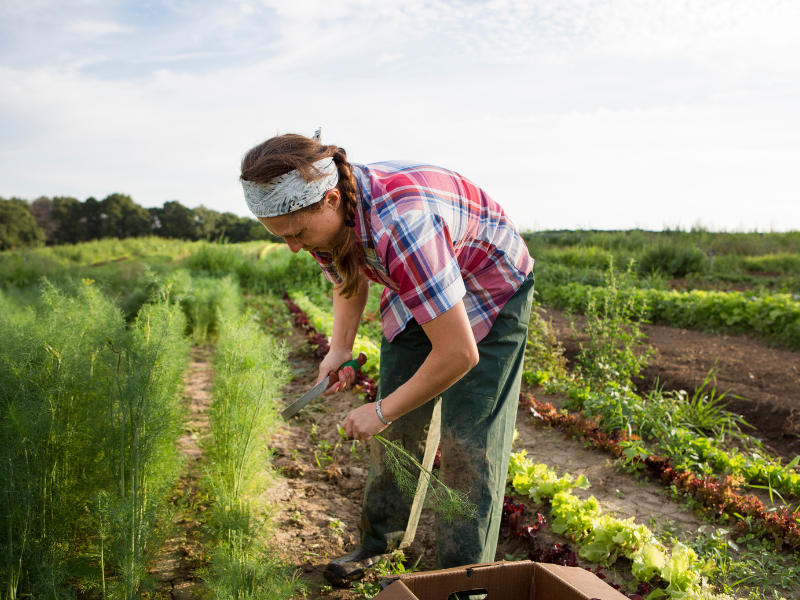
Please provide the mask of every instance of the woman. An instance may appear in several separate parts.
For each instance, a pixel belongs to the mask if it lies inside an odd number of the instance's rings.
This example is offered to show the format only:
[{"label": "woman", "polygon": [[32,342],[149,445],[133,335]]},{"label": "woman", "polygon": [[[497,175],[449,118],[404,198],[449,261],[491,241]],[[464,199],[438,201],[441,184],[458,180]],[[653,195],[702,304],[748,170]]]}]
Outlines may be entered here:
[{"label": "woman", "polygon": [[[367,440],[380,432],[389,439],[398,440],[421,461],[435,398],[441,396],[441,480],[452,488],[466,491],[479,512],[476,520],[436,523],[437,564],[440,568],[494,561],[533,291],[533,262],[521,237],[500,206],[474,184],[456,173],[433,166],[404,162],[387,162],[368,165],[349,163],[344,148],[319,143],[318,131],[314,138],[290,134],[272,138],[248,151],[241,164],[241,179],[248,207],[272,234],[283,237],[293,253],[304,249],[313,255],[334,287],[333,302],[334,324],[329,353],[320,365],[318,382],[352,357],[352,346],[366,302],[370,281],[384,285],[381,307],[383,333],[378,401],[354,408],[342,423],[346,434],[357,440]],[[361,519],[362,544],[354,553],[332,560],[324,573],[332,583],[344,585],[363,572],[363,567],[399,545],[408,520],[411,501],[398,492],[392,474],[384,470],[383,445],[373,443]],[[339,373],[340,381],[325,394],[351,387],[355,375],[350,369]]]}]

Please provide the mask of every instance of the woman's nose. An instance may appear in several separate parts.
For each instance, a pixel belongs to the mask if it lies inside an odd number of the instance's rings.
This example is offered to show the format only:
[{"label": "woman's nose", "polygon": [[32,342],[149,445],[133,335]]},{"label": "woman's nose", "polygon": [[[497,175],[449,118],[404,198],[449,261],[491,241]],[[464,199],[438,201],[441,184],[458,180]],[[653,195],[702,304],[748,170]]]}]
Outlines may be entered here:
[{"label": "woman's nose", "polygon": [[291,238],[285,240],[290,249],[293,253],[297,253],[302,249],[303,245],[296,240],[295,240]]}]

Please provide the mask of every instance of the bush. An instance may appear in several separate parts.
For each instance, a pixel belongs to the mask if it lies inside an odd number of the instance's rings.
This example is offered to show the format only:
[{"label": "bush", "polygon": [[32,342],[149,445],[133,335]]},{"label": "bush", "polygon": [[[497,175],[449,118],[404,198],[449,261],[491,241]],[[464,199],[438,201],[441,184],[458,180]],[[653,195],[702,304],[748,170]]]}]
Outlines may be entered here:
[{"label": "bush", "polygon": [[681,248],[669,245],[660,245],[643,251],[639,263],[639,272],[643,275],[648,275],[652,273],[660,273],[665,276],[676,278],[682,278],[695,273],[702,273],[706,270],[707,258],[704,252],[695,246]]},{"label": "bush", "polygon": [[219,331],[221,313],[235,319],[241,311],[241,296],[238,282],[234,280],[232,275],[219,279],[204,277],[197,277],[192,280],[191,290],[182,298],[181,304],[187,318],[190,331],[194,345],[205,346],[209,339],[216,338]]}]

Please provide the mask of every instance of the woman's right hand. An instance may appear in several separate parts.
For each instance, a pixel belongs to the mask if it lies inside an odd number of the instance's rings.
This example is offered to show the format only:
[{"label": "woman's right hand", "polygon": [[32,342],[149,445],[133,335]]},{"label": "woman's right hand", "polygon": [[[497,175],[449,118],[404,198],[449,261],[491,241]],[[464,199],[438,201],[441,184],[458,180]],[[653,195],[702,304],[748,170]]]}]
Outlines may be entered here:
[{"label": "woman's right hand", "polygon": [[[352,351],[337,350],[331,349],[319,366],[319,373],[317,383],[328,377],[331,371],[337,372],[340,365],[353,359]],[[322,396],[328,396],[336,392],[341,391],[353,386],[355,379],[355,371],[351,366],[338,372],[339,381],[325,391]]]}]

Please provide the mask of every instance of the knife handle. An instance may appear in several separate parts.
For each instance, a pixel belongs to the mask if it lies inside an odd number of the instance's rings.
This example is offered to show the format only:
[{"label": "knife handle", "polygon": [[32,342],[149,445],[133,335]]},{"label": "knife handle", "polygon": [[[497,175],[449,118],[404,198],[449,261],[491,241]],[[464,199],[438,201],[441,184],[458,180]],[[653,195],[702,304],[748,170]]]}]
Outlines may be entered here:
[{"label": "knife handle", "polygon": [[357,372],[366,363],[367,357],[365,353],[361,352],[356,359],[351,360],[344,363],[335,371],[331,371],[329,375],[329,387],[338,382],[338,371],[339,371],[347,367],[353,367]]}]

